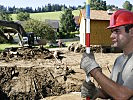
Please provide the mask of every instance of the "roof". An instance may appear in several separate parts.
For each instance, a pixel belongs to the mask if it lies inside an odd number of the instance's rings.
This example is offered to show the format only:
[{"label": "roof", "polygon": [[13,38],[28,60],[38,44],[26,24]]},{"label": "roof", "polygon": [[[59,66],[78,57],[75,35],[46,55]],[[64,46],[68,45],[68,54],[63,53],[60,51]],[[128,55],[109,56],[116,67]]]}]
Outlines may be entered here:
[{"label": "roof", "polygon": [[45,19],[45,22],[51,26],[52,27],[56,29],[60,28],[59,27],[59,20],[55,20]]},{"label": "roof", "polygon": [[[95,20],[110,20],[111,15],[110,14],[109,15],[107,11],[99,10],[90,10],[90,19]],[[86,11],[87,10],[84,9],[80,10],[80,18],[82,15],[85,19],[86,15]]]}]

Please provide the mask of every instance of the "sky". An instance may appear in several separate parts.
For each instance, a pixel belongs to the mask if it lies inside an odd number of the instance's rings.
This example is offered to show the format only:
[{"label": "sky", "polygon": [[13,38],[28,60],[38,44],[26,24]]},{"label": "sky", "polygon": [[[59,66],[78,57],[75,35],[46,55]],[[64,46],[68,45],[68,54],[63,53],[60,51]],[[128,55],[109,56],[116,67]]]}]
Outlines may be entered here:
[{"label": "sky", "polygon": [[[0,5],[3,5],[5,7],[13,7],[14,6],[18,8],[23,7],[23,8],[28,7],[32,7],[34,9],[35,8],[44,6],[48,4],[49,3],[51,3],[51,5],[54,4],[60,4],[58,5],[65,4],[66,6],[70,6],[68,5],[72,6],[76,6],[77,7],[79,5],[84,5],[84,2],[86,2],[86,0],[0,0]],[[119,7],[120,8],[122,8],[123,3],[127,0],[104,0],[102,1],[106,1],[106,4],[109,5],[110,4],[111,5],[115,5]],[[133,4],[133,0],[128,0],[131,4]]]}]

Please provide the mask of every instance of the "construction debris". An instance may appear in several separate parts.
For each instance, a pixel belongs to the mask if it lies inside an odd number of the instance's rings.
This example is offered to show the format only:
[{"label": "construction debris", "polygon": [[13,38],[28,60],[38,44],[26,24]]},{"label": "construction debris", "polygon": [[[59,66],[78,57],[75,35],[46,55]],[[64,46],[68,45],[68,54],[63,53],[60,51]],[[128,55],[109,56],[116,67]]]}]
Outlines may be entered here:
[{"label": "construction debris", "polygon": [[[2,52],[0,56],[0,60],[4,60],[8,62],[8,61],[19,60],[24,60],[35,59],[39,59],[37,58],[42,59],[50,59],[54,58],[54,52],[52,52],[45,48],[41,47],[37,48],[37,47],[30,48],[26,47],[17,48],[19,47],[14,47],[10,48],[7,48]],[[58,55],[60,54],[56,55],[57,59],[60,55]],[[58,52],[59,54],[59,51]]]},{"label": "construction debris", "polygon": [[68,46],[68,50],[70,51],[74,51],[76,53],[80,52],[81,53],[85,52],[85,46],[84,46],[81,44],[77,42],[75,43],[73,43]]}]

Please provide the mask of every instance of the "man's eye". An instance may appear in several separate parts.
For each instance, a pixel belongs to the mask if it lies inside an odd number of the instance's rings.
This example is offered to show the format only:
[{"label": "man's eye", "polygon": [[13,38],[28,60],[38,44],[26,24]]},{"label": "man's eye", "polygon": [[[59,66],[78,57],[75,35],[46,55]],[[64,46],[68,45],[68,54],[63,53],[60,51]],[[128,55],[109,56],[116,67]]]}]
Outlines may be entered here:
[{"label": "man's eye", "polygon": [[120,30],[115,30],[116,33],[120,32]]},{"label": "man's eye", "polygon": [[112,34],[114,31],[115,33],[119,33],[121,31],[117,29],[115,30],[111,30]]},{"label": "man's eye", "polygon": [[111,31],[112,34],[113,32],[113,30],[109,30]]},{"label": "man's eye", "polygon": [[111,30],[112,33],[116,31],[112,30]]}]

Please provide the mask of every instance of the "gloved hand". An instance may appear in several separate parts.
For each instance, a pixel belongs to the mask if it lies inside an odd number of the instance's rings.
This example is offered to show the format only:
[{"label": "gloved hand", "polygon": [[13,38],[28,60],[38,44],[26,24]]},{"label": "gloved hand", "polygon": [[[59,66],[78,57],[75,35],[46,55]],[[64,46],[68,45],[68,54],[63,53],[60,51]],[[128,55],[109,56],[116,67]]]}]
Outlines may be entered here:
[{"label": "gloved hand", "polygon": [[93,53],[88,53],[90,54],[84,53],[82,58],[81,59],[80,65],[81,69],[83,69],[86,73],[87,76],[90,72],[92,70],[98,67],[99,67],[99,66],[95,60],[94,55]]},{"label": "gloved hand", "polygon": [[91,99],[94,98],[95,95],[97,95],[98,91],[99,90],[95,87],[94,82],[93,84],[90,80],[89,82],[84,81],[82,84],[81,89],[81,97],[85,98],[88,97]]}]

